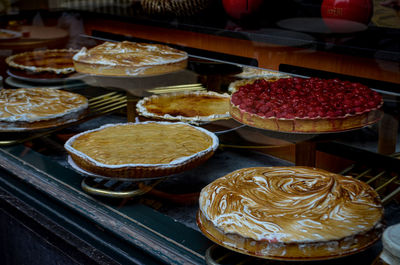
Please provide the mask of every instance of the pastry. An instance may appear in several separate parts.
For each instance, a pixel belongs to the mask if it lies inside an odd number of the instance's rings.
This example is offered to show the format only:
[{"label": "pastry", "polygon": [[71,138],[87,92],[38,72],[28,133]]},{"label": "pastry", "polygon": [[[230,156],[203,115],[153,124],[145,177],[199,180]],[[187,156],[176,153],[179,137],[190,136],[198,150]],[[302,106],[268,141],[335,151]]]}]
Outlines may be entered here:
[{"label": "pastry", "polygon": [[372,188],[365,183],[348,176],[343,176],[319,169],[304,167],[256,167],[240,169],[214,181],[202,189],[199,200],[198,224],[203,233],[215,242],[233,250],[246,254],[263,257],[287,260],[316,260],[343,256],[358,252],[374,243],[380,236],[382,228],[381,221],[383,212],[383,208],[378,195]]},{"label": "pastry", "polygon": [[79,119],[85,112],[88,106],[88,101],[84,96],[66,91],[47,88],[20,88],[18,89],[4,89],[0,90],[0,126],[1,130],[15,130],[32,129],[58,125],[68,121],[73,121]]},{"label": "pastry", "polygon": [[316,78],[306,78],[285,78],[276,80],[260,79],[241,80],[231,83],[232,91],[230,113],[233,118],[243,123],[256,127],[271,130],[286,132],[314,133],[327,132],[339,132],[362,127],[377,122],[382,114],[379,108],[384,104],[380,94],[361,84],[342,81],[335,79],[327,80]]},{"label": "pastry", "polygon": [[150,118],[188,122],[195,123],[209,122],[211,121],[230,118],[229,111],[229,106],[230,96],[227,94],[221,94],[209,91],[208,92],[200,91],[192,92],[170,93],[146,97],[139,101],[136,106],[139,114],[148,118]]},{"label": "pastry", "polygon": [[209,158],[214,152],[218,146],[218,138],[212,133],[206,130],[183,123],[157,122],[146,122],[142,123],[109,124],[96,129],[87,131],[70,138],[64,146],[77,166],[86,171],[103,176],[119,178],[148,178],[165,176],[195,167]]},{"label": "pastry", "polygon": [[5,59],[11,73],[20,76],[32,78],[59,78],[66,77],[75,72],[72,60],[73,55],[79,51],[71,49],[58,49],[54,50],[41,50],[21,53],[10,56]]},{"label": "pastry", "polygon": [[78,72],[95,75],[116,76],[142,76],[163,74],[172,72],[186,68],[188,58],[187,53],[164,45],[158,44],[137,43],[133,42],[124,41],[118,43],[106,42],[91,49],[83,48],[73,57],[74,66]]},{"label": "pastry", "polygon": [[169,1],[163,0],[141,0],[141,4],[142,8],[147,14],[156,15],[179,16],[189,16],[194,15],[202,11],[208,7],[211,1],[209,0],[167,0]]}]

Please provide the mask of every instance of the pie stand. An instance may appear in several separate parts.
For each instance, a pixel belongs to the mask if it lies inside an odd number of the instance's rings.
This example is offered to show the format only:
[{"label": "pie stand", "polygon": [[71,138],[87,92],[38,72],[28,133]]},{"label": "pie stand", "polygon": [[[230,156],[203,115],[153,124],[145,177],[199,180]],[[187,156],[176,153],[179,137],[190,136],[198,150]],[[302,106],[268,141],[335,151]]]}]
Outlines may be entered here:
[{"label": "pie stand", "polygon": [[123,178],[102,176],[85,170],[76,165],[70,156],[68,158],[68,162],[71,167],[85,177],[81,183],[82,189],[86,192],[93,195],[106,197],[117,198],[130,198],[143,195],[151,190],[151,189],[164,180],[169,177],[175,177],[180,175],[179,173],[167,176],[163,176],[154,178],[140,178],[136,179],[130,178]]}]

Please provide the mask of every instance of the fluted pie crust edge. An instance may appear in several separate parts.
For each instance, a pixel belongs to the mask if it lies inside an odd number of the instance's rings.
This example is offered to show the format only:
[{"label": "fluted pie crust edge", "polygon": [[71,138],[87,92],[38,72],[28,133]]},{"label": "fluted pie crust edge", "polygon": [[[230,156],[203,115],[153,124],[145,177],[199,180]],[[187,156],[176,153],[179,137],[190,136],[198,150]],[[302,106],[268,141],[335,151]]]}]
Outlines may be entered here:
[{"label": "fluted pie crust edge", "polygon": [[[334,243],[330,242],[297,243],[289,244],[279,242],[273,243],[266,241],[259,241],[249,238],[245,238],[236,234],[226,234],[214,226],[211,221],[207,220],[199,209],[196,220],[198,227],[206,237],[217,244],[234,251],[244,254],[261,258],[292,261],[319,260],[324,260],[342,257],[360,252],[373,245],[380,237],[382,233],[382,229],[378,227],[363,234],[359,234],[345,238]],[[267,250],[268,254],[263,254]],[[331,249],[334,245],[334,250]]]}]

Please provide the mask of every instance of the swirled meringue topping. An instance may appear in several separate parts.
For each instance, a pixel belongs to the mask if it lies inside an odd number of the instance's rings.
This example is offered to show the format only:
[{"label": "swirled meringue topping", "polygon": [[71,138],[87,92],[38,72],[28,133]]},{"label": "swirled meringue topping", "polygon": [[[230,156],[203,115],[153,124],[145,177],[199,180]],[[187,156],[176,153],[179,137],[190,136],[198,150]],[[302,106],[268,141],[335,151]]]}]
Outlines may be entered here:
[{"label": "swirled meringue topping", "polygon": [[157,44],[138,43],[134,42],[123,41],[118,43],[106,42],[91,49],[83,48],[72,58],[75,61],[86,63],[113,66],[119,65],[122,66],[132,66],[136,67],[166,64],[182,61],[187,59],[187,53],[170,47],[165,45]]},{"label": "swirled meringue topping", "polygon": [[303,167],[260,167],[258,168],[246,168],[235,171],[211,183],[201,191],[199,202],[201,211],[207,219],[223,232],[236,234],[259,241],[263,240],[273,242],[289,243],[310,242],[322,242],[340,239],[368,231],[375,227],[382,218],[383,208],[376,192],[367,184],[348,176],[343,176],[319,169]]},{"label": "swirled meringue topping", "polygon": [[5,122],[33,122],[63,117],[65,115],[72,113],[78,112],[87,108],[88,104],[88,100],[83,96],[78,94],[65,91],[48,88],[21,88],[19,89],[4,89],[0,91],[0,121]]}]

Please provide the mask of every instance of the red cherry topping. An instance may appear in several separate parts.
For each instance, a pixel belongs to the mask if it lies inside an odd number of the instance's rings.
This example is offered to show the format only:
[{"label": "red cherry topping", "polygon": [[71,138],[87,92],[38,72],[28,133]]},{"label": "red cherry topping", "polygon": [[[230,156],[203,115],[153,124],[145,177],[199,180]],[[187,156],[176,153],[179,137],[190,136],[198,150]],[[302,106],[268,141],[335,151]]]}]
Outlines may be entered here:
[{"label": "red cherry topping", "polygon": [[342,81],[338,79],[302,78],[295,77],[293,78],[285,78],[274,81],[259,79],[251,84],[246,84],[238,88],[236,92],[232,94],[231,101],[233,104],[250,113],[265,117],[272,117],[289,119],[298,118],[336,118],[343,117],[347,115],[364,113],[376,108],[382,104],[382,97],[376,92],[364,85],[347,81]]}]

